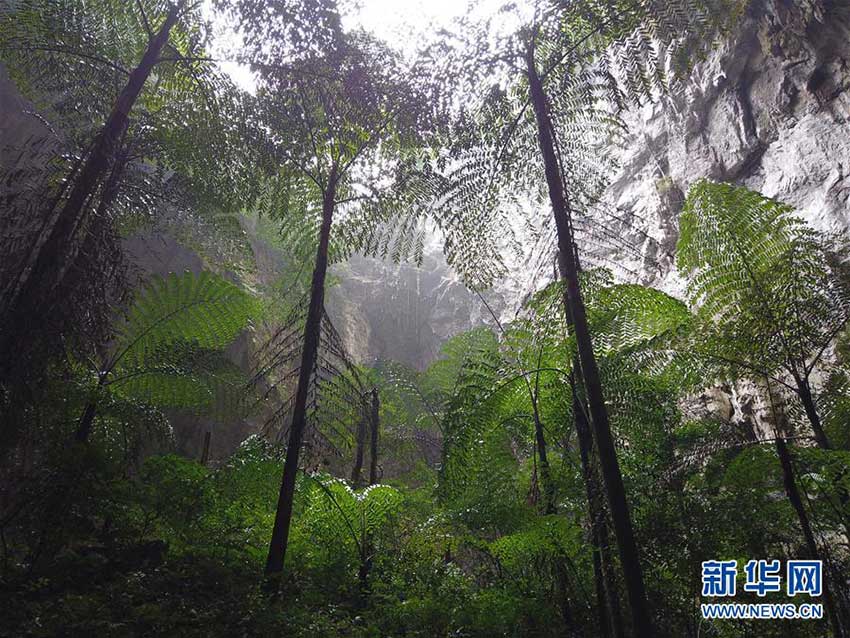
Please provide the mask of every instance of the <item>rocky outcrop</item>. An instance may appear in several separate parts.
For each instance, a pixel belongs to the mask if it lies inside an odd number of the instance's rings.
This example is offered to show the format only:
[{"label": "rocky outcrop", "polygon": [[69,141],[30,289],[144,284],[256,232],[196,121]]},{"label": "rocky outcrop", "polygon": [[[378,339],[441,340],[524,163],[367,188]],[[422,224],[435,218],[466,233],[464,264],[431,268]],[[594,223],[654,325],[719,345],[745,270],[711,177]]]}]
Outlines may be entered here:
[{"label": "rocky outcrop", "polygon": [[[657,287],[681,298],[685,284],[674,266],[679,214],[691,183],[701,178],[738,183],[795,206],[816,230],[848,233],[850,220],[850,4],[824,0],[754,0],[743,17],[704,59],[694,63],[692,74],[678,83],[668,97],[624,115],[631,137],[619,153],[620,167],[602,199],[617,215],[604,221],[618,234],[617,244],[628,244],[637,250],[624,250],[600,235],[599,257],[622,278]],[[422,367],[433,358],[442,339],[487,319],[486,309],[456,281],[436,250],[421,271],[409,266],[392,266],[368,260],[355,260],[340,272],[341,284],[333,296],[333,306],[340,319],[351,320],[345,337],[361,361],[386,356]],[[530,291],[542,286],[552,277],[548,269],[535,273],[517,263],[510,278],[498,283],[490,296],[507,319]]]},{"label": "rocky outcrop", "polygon": [[604,198],[633,219],[637,229],[622,228],[631,243],[641,246],[641,258],[612,251],[612,258],[635,272],[642,283],[660,287],[674,294],[681,292],[681,282],[675,270],[674,248],[678,237],[678,215],[689,186],[700,177],[737,183],[795,206],[803,217],[818,230],[847,232],[850,227],[850,145],[850,7],[846,3],[811,0],[756,0],[731,35],[722,39],[706,59],[696,63],[690,76],[676,87],[671,96],[627,115],[631,138],[621,155],[621,169]]}]

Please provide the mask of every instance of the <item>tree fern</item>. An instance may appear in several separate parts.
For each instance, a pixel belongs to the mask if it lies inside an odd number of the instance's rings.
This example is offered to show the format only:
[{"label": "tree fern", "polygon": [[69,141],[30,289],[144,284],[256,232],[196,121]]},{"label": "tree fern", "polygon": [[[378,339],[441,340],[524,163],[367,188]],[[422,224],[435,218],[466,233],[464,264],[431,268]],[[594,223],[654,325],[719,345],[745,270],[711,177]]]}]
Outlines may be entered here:
[{"label": "tree fern", "polygon": [[357,492],[342,481],[318,475],[309,480],[309,503],[299,524],[307,530],[316,544],[316,554],[325,554],[359,564],[361,570],[372,562],[375,551],[380,550],[380,537],[388,528],[399,512],[403,501],[401,494],[395,489],[386,485],[372,485]]},{"label": "tree fern", "polygon": [[810,378],[815,369],[823,367],[823,356],[850,319],[850,291],[844,258],[846,246],[833,240],[822,241],[794,215],[792,208],[741,187],[700,181],[691,188],[683,211],[677,261],[680,268],[689,275],[688,295],[700,318],[700,339],[696,353],[714,364],[718,374],[755,377],[759,381],[769,378],[797,394],[820,447],[832,447],[823,429]]},{"label": "tree fern", "polygon": [[[563,389],[571,372],[575,348],[574,339],[565,333],[562,302],[563,284],[556,282],[537,294],[526,305],[524,316],[508,325],[498,349],[469,350],[443,418],[445,457],[441,471],[445,489],[452,491],[467,483],[465,474],[478,441],[493,428],[507,430],[516,441],[529,441],[533,407],[524,386],[524,378],[539,376],[540,410],[549,435],[555,443],[562,441],[573,419],[571,399]],[[671,428],[677,417],[670,390],[678,380],[679,365],[675,337],[690,324],[691,316],[684,304],[659,291],[628,284],[614,284],[605,272],[591,271],[585,274],[589,320],[594,336],[594,350],[599,353],[600,367],[607,388],[615,436],[622,450],[646,437],[646,428]]]},{"label": "tree fern", "polygon": [[[56,353],[58,341],[79,355],[86,350],[86,341],[105,338],[106,321],[93,322],[126,291],[118,235],[149,225],[166,203],[182,211],[203,203],[201,210],[237,203],[252,186],[253,167],[242,159],[252,137],[244,98],[207,56],[208,30],[197,5],[186,2],[87,0],[26,0],[5,4],[0,11],[0,57],[21,92],[34,103],[38,116],[50,131],[53,157],[24,179],[15,179],[11,204],[0,211],[0,225],[11,240],[0,246],[0,272],[4,274],[0,300],[3,341],[0,348],[23,349],[20,356],[36,368]],[[16,162],[26,162],[31,143],[24,148],[2,150],[19,154],[11,165],[4,163],[3,173],[17,171]],[[23,328],[42,337],[24,342],[13,337]],[[76,313],[75,307],[93,307],[89,313]],[[55,315],[66,315],[69,321],[55,322]]]},{"label": "tree fern", "polygon": [[[518,113],[495,120],[506,127],[500,141],[489,134],[461,137],[461,150],[479,160],[467,174],[458,176],[459,188],[480,196],[460,202],[461,215],[486,220],[501,200],[497,188],[481,187],[482,173],[496,177],[512,173],[510,146],[513,142],[522,172],[537,171],[530,194],[537,202],[543,199],[540,187],[544,182],[552,209],[562,276],[568,287],[564,301],[577,342],[581,375],[588,397],[588,405],[631,602],[635,633],[640,636],[652,635],[644,584],[613,440],[598,366],[593,350],[579,280],[579,251],[588,243],[577,241],[575,215],[599,197],[610,169],[600,152],[606,141],[598,138],[613,126],[594,126],[595,121],[617,122],[613,117],[604,118],[604,101],[618,103],[619,86],[606,65],[598,60],[619,38],[628,92],[642,98],[655,92],[663,65],[656,53],[655,39],[678,37],[667,29],[671,17],[684,17],[683,30],[705,35],[696,12],[664,13],[666,21],[654,22],[654,6],[587,3],[534,4],[532,18],[519,16],[521,27],[507,38],[494,37],[483,41],[495,41],[500,51],[491,54],[493,59],[508,63],[500,69],[523,97],[510,109]],[[478,89],[478,104],[503,103],[500,90]],[[592,83],[582,77],[602,68],[600,81]],[[472,73],[483,71],[484,77],[493,73],[492,65],[480,64]],[[542,243],[548,258],[551,252],[546,242]],[[491,126],[489,118],[481,120],[483,126]],[[496,183],[496,179],[485,179],[485,183]],[[536,142],[540,153],[532,152]],[[541,169],[546,182],[539,178]],[[471,216],[467,209],[478,211]]]},{"label": "tree fern", "polygon": [[214,407],[218,415],[231,414],[243,403],[246,382],[237,368],[221,356],[221,351],[247,327],[255,305],[251,297],[233,284],[208,272],[197,275],[188,272],[153,279],[138,295],[119,328],[111,351],[97,373],[96,389],[78,425],[76,437],[81,441],[87,440],[93,424],[101,393],[110,392],[165,408],[184,408],[199,411]]}]

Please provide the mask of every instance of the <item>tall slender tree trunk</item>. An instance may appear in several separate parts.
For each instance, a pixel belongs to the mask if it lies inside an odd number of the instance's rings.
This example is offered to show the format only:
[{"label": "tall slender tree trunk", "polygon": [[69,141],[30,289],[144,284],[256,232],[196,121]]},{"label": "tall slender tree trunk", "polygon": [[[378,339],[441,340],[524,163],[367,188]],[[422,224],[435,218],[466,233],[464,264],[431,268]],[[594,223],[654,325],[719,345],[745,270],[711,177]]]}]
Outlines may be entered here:
[{"label": "tall slender tree trunk", "polygon": [[[803,502],[797,487],[791,456],[783,437],[779,431],[775,431],[776,450],[782,467],[784,488],[791,504],[797,516],[806,544],[810,559],[822,560],[807,513],[804,507]],[[842,629],[836,606],[829,587],[828,578],[824,577],[822,582],[824,605],[828,614],[831,627],[835,638],[842,638],[846,635]],[[828,563],[823,561],[824,566]]]},{"label": "tall slender tree trunk", "polygon": [[358,607],[362,608],[366,607],[371,590],[369,580],[369,576],[373,564],[372,549],[371,543],[364,532],[361,541],[362,547],[360,550],[360,560],[358,568]]},{"label": "tall slender tree trunk", "polygon": [[[98,205],[98,219],[105,219],[106,212],[116,197],[121,174],[126,164],[126,152],[118,158],[111,171]],[[97,409],[96,400],[92,400],[86,405],[75,432],[75,441],[79,443],[86,443],[91,433]],[[97,231],[90,228],[82,250],[84,254],[88,250],[95,251],[97,247]],[[81,261],[84,256],[80,254],[75,249],[68,257],[75,262]],[[98,384],[98,391],[105,385],[107,377],[106,373],[101,373]],[[81,276],[85,276],[85,268],[81,265]]]},{"label": "tall slender tree trunk", "polygon": [[89,399],[79,420],[75,432],[75,441],[78,443],[86,443],[90,436],[97,411],[97,397],[106,383],[107,373],[100,373],[94,396]]},{"label": "tall slender tree trunk", "polygon": [[205,466],[209,463],[209,458],[211,438],[211,431],[207,430],[205,433],[204,438],[201,457],[200,461],[201,465]]},{"label": "tall slender tree trunk", "polygon": [[823,427],[820,417],[817,410],[808,380],[801,378],[796,378],[797,393],[804,407],[805,412],[812,428],[817,445],[821,448],[827,450],[833,449]]},{"label": "tall slender tree trunk", "polygon": [[93,400],[86,405],[83,413],[79,419],[77,428],[75,432],[75,441],[79,443],[86,443],[91,433],[96,412],[97,407]]},{"label": "tall slender tree trunk", "polygon": [[542,422],[540,418],[536,397],[532,400],[533,415],[535,432],[535,439],[539,462],[541,482],[543,487],[544,509],[544,514],[553,514],[555,511],[555,493],[548,456],[546,440]]},{"label": "tall slender tree trunk", "polygon": [[380,406],[377,388],[373,388],[371,392],[370,421],[370,462],[369,485],[375,485],[378,481],[378,463],[379,431],[380,425],[379,410]]},{"label": "tall slender tree trunk", "polygon": [[584,305],[580,289],[567,198],[554,147],[552,128],[545,93],[535,66],[533,48],[529,47],[526,57],[530,96],[537,123],[539,145],[544,163],[546,179],[558,237],[558,246],[563,258],[567,297],[567,313],[571,318],[575,335],[594,433],[614,527],[630,605],[633,630],[637,638],[647,638],[653,635],[641,565],[622,478],[616,454],[597,364],[593,351]]},{"label": "tall slender tree trunk", "polygon": [[[775,445],[782,471],[784,488],[789,501],[797,516],[810,559],[815,560],[822,560],[823,564],[828,564],[821,557],[812,528],[799,491],[797,487],[792,458],[784,438],[785,422],[785,417],[781,406],[777,409],[769,381],[765,379],[773,420]],[[846,635],[843,631],[837,609],[828,584],[828,579],[824,577],[822,582],[824,603],[835,638],[842,638]]]},{"label": "tall slender tree trunk", "polygon": [[[573,409],[580,454],[591,528],[591,539],[594,562],[594,576],[596,581],[597,599],[602,599],[598,611],[600,615],[600,623],[606,634],[618,638],[624,638],[624,629],[619,595],[614,577],[613,564],[610,553],[608,527],[600,493],[598,476],[592,462],[592,435],[585,414],[585,410],[577,389],[575,375],[570,382],[573,399]],[[578,371],[578,361],[573,361],[574,370]]]},{"label": "tall slender tree trunk", "polygon": [[[816,443],[821,449],[832,450],[833,448],[823,427],[811,389],[808,379],[795,375],[797,394],[801,401],[813,431]],[[848,471],[844,468],[833,478],[832,483],[838,497],[838,503],[837,507],[838,513],[844,527],[847,540],[850,541],[850,518],[848,518],[848,503],[850,503],[850,495],[842,483]]]},{"label": "tall slender tree trunk", "polygon": [[299,457],[306,424],[306,408],[309,389],[317,360],[324,303],[324,290],[328,261],[328,251],[336,191],[337,170],[334,166],[323,196],[322,221],[311,286],[310,300],[304,334],[302,355],[282,479],[274,525],[265,570],[268,575],[282,572],[288,542]]},{"label": "tall slender tree trunk", "polygon": [[[527,376],[522,376],[524,381],[532,408],[535,436],[535,445],[540,463],[540,481],[543,486],[544,502],[544,513],[550,514],[555,512],[555,487],[551,477],[551,471],[548,456],[544,429],[539,410],[539,382],[542,352],[542,347],[538,352],[534,388],[531,384]],[[478,297],[493,319],[501,334],[505,337],[505,331],[499,318],[481,293],[477,292]],[[535,465],[535,485],[537,475]]]},{"label": "tall slender tree trunk", "polygon": [[356,441],[355,460],[351,475],[351,482],[354,488],[358,488],[360,484],[365,450],[367,424],[366,420],[367,418],[366,414],[362,414],[358,424],[356,436]]},{"label": "tall slender tree trunk", "polygon": [[592,558],[593,566],[596,603],[599,627],[599,636],[602,638],[612,638],[612,629],[610,620],[608,614],[608,606],[606,592],[604,586],[600,551],[597,546],[598,541],[592,533],[591,541],[594,546],[592,549]]},{"label": "tall slender tree trunk", "polygon": [[15,329],[27,324],[28,317],[35,316],[44,300],[49,300],[71,263],[75,238],[86,217],[87,203],[98,187],[113,160],[128,123],[129,115],[169,38],[171,30],[177,21],[182,2],[172,5],[161,27],[149,44],[139,64],[131,73],[127,83],[117,99],[107,120],[97,137],[87,159],[75,178],[68,195],[44,243],[39,247],[28,273],[23,275],[15,290],[11,291],[9,303],[2,322],[8,325],[3,332],[6,338],[0,345],[0,354],[8,354],[13,343]]}]

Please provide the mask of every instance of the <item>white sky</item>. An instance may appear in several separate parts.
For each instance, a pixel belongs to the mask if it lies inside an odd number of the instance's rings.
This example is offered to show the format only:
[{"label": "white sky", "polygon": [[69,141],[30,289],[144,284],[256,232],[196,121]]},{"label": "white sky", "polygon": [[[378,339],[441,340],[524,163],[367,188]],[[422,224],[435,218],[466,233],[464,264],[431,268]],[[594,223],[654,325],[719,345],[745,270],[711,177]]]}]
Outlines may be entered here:
[{"label": "white sky", "polygon": [[[485,10],[501,5],[504,0],[409,0],[343,0],[340,4],[343,12],[343,24],[346,29],[363,28],[404,53],[411,53],[427,39],[427,35],[442,27],[448,27],[454,19],[465,13],[472,3]],[[254,83],[247,68],[233,62],[222,62],[221,67],[240,86],[249,91],[253,91]],[[230,41],[233,36],[225,33],[220,36],[220,42]],[[205,4],[207,15],[213,15],[209,4]]]},{"label": "white sky", "polygon": [[455,18],[461,15],[466,11],[468,4],[467,0],[359,0],[359,10],[348,11],[344,18],[344,26],[349,27],[360,26],[374,33],[380,38],[392,44],[401,44],[402,49],[413,48],[417,43],[417,37],[429,31],[432,26],[446,26]]}]

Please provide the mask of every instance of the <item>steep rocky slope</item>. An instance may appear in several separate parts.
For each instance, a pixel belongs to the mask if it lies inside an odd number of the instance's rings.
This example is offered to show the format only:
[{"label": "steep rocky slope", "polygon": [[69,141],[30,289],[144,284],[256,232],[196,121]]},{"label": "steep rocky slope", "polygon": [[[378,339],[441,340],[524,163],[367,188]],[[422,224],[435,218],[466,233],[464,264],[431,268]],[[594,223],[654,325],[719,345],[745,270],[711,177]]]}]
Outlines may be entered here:
[{"label": "steep rocky slope", "polygon": [[693,182],[701,177],[737,183],[796,206],[803,217],[819,230],[846,232],[850,226],[850,130],[847,123],[850,110],[850,6],[842,2],[763,0],[755,2],[730,37],[723,40],[705,61],[697,63],[690,77],[676,88],[671,97],[628,115],[632,139],[622,155],[622,168],[606,194],[606,199],[641,222],[635,224],[655,240],[646,242],[638,232],[628,238],[642,247],[642,261],[622,255],[645,283],[678,291],[673,251],[678,238],[677,219],[685,193]]}]

